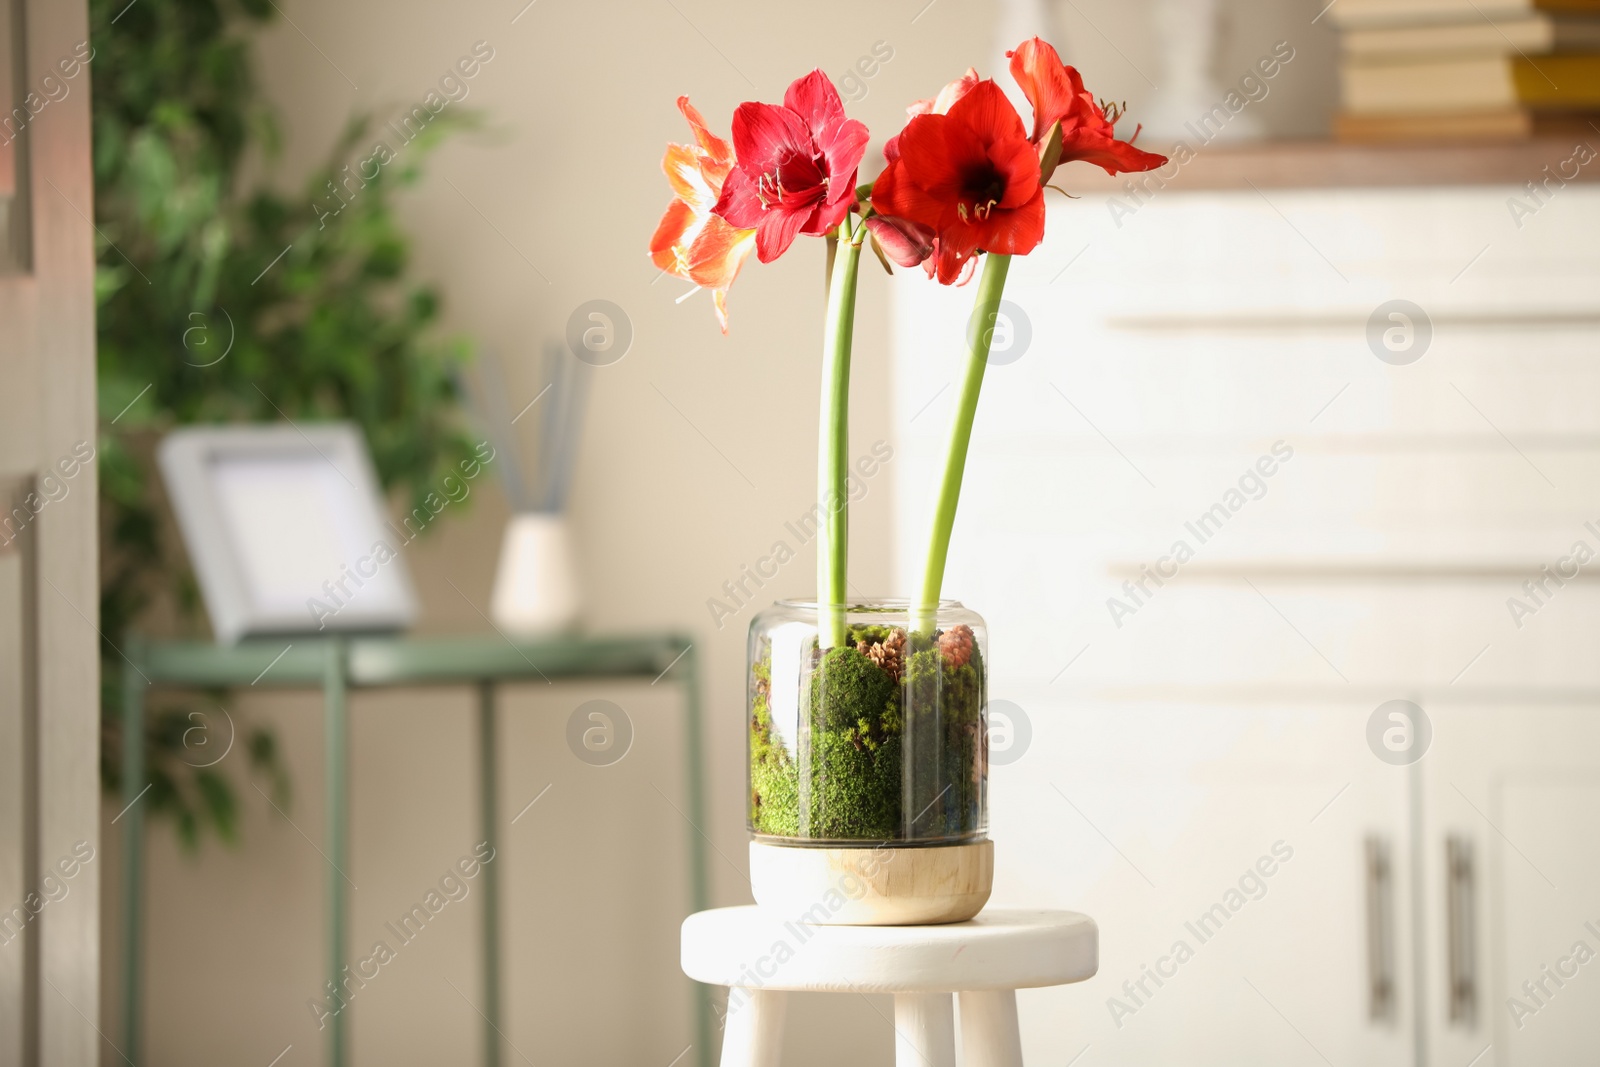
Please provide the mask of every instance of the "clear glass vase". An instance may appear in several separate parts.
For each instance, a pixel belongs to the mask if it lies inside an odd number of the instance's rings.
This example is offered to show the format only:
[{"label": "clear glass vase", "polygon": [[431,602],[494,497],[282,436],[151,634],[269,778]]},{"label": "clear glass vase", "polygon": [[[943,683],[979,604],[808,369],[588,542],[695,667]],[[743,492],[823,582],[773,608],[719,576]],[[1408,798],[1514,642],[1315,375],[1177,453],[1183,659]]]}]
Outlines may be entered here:
[{"label": "clear glass vase", "polygon": [[[821,620],[815,602],[780,601],[752,620],[748,645],[749,830],[756,842],[780,845],[855,847],[965,844],[985,840],[987,824],[986,629],[981,617],[954,601],[942,601],[932,619],[914,619],[908,601],[881,600],[829,609]],[[842,641],[824,639],[824,634],[844,635]]]}]

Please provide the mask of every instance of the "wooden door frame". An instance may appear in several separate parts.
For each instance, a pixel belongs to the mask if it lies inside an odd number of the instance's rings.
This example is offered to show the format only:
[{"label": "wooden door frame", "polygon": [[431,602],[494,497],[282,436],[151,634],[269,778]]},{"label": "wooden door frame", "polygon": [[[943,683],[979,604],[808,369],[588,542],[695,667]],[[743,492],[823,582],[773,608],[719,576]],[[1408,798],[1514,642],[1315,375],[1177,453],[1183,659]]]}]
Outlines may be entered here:
[{"label": "wooden door frame", "polygon": [[[64,862],[75,869],[66,894],[42,907],[27,925],[27,961],[21,992],[24,1059],[43,1064],[83,1067],[99,1063],[99,863],[72,861],[86,847],[98,858],[100,841],[97,472],[92,461],[75,474],[68,494],[41,507],[20,533],[23,707],[0,710],[15,715],[30,743],[18,762],[27,769],[22,831],[0,844],[20,857],[30,893]],[[83,443],[96,446],[94,244],[90,101],[91,65],[68,82],[68,93],[41,106],[16,138],[18,195],[25,198],[28,253],[21,273],[0,274],[0,424],[0,477],[36,487]],[[86,0],[14,0],[21,13],[16,93],[46,95],[63,80],[58,65],[89,37]]]}]

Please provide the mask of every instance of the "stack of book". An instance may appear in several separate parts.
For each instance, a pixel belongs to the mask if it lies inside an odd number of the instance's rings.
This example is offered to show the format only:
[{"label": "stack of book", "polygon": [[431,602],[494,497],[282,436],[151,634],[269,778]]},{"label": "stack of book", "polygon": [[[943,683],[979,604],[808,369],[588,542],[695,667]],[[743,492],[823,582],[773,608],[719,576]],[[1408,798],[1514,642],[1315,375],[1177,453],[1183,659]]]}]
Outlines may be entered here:
[{"label": "stack of book", "polygon": [[1336,136],[1344,141],[1481,140],[1584,133],[1591,138],[1600,135],[1600,0],[1335,0],[1327,14],[1341,32],[1341,111],[1336,120]]}]

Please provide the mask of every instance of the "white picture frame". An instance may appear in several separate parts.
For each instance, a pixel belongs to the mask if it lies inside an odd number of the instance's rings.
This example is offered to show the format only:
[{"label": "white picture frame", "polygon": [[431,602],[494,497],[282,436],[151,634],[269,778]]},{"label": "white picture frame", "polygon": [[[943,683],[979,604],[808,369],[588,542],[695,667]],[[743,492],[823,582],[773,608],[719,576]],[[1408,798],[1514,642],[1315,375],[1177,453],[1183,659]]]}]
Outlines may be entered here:
[{"label": "white picture frame", "polygon": [[250,636],[392,631],[410,626],[416,616],[416,597],[400,548],[407,540],[389,525],[377,476],[361,433],[354,424],[342,423],[184,427],[170,432],[159,445],[158,461],[175,515],[197,577],[217,642],[228,645]]}]

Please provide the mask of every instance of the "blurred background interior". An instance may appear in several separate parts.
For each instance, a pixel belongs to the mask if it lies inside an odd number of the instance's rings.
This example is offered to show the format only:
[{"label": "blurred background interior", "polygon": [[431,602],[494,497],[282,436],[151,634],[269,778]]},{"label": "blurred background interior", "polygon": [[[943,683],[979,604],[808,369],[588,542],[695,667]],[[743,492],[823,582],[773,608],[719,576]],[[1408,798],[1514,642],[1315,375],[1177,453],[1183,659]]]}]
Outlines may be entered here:
[{"label": "blurred background interior", "polygon": [[[645,245],[668,199],[660,152],[687,132],[671,102],[685,92],[718,129],[741,100],[778,98],[791,78],[820,66],[874,134],[868,170],[910,103],[1037,32],[1173,164],[1130,181],[1081,164],[1058,173],[1047,244],[1013,268],[1003,355],[988,375],[946,589],[989,619],[997,737],[991,801],[997,904],[1079,909],[1101,924],[1101,974],[1087,984],[1021,994],[1024,1048],[1032,1064],[1554,1065],[1591,1062],[1600,1023],[1600,659],[1594,655],[1600,472],[1599,6],[1510,0],[952,0],[756,5],[699,0],[339,0],[8,0],[0,5],[0,76],[27,118],[5,130],[0,475],[21,510],[0,551],[1,908],[57,870],[39,915],[0,929],[0,1061],[157,1064],[715,1063],[716,1009],[678,970],[678,921],[698,905],[745,903],[743,669],[749,617],[775,599],[813,595],[813,549],[788,526],[814,503],[821,248],[743,272],[722,337],[703,293],[651,267]],[[968,295],[864,267],[851,406],[852,454],[881,451],[851,512],[852,581],[860,595],[907,593],[950,410]],[[795,997],[787,1059],[849,1067],[890,1061],[887,998]],[[342,627],[399,629],[425,644],[365,661],[330,751],[322,640]],[[329,1042],[329,931],[356,962],[379,941],[401,946],[338,1011],[344,1047]],[[322,491],[290,476],[304,442],[372,505],[309,520]],[[313,572],[330,579],[320,616],[256,593]],[[628,738],[615,757],[586,759],[582,730],[595,706]],[[266,424],[283,463],[228,452],[231,423]],[[518,632],[562,647],[548,678],[507,655]],[[374,528],[398,550],[340,589]],[[492,692],[447,675],[475,655],[504,673]],[[216,491],[187,500],[180,470],[211,472]],[[391,933],[435,889],[424,932]],[[99,810],[53,798],[95,780]],[[82,840],[93,855],[57,868],[57,843]],[[244,633],[265,658],[211,652]],[[96,735],[101,768],[69,767]]]}]

